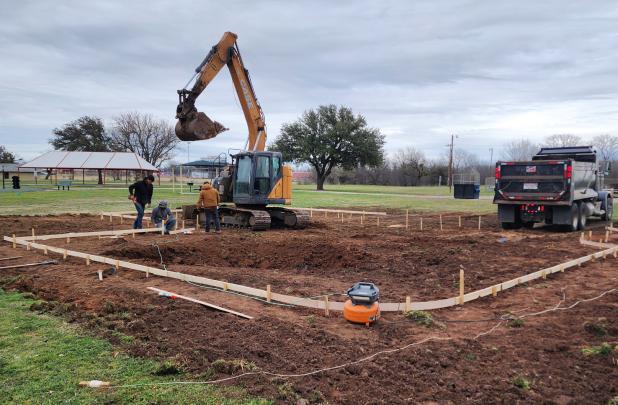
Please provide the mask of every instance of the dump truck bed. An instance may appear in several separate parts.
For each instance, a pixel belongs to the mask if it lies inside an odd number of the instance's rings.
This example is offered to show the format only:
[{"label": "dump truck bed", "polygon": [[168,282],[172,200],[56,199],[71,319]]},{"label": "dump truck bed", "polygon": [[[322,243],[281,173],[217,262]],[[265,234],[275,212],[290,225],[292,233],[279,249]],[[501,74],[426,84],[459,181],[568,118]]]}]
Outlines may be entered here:
[{"label": "dump truck bed", "polygon": [[510,204],[537,203],[561,205],[569,205],[575,200],[590,198],[596,196],[596,164],[592,162],[583,162],[570,159],[562,160],[541,160],[510,162],[498,162],[496,169],[496,184],[494,202],[498,204]]}]

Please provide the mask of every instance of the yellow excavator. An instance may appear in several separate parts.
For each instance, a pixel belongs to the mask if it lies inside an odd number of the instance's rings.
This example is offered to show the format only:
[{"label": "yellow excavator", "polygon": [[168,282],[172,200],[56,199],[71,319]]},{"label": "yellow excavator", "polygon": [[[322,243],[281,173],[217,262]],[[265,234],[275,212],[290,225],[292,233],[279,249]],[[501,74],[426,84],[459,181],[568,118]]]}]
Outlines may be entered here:
[{"label": "yellow excavator", "polygon": [[[227,130],[222,124],[212,120],[202,112],[198,112],[194,103],[207,86],[226,65],[229,69],[233,83],[247,123],[249,135],[244,149],[232,156],[232,164],[227,166],[220,176],[214,180],[213,185],[220,193],[222,203],[220,209],[221,221],[224,225],[250,228],[254,230],[264,230],[276,225],[291,228],[305,228],[309,222],[309,217],[306,212],[272,205],[277,204],[290,205],[292,196],[292,168],[284,164],[281,153],[265,151],[266,137],[266,128],[264,115],[257,98],[247,70],[244,66],[237,43],[237,35],[231,32],[226,32],[195,70],[195,74],[183,89],[178,90],[179,103],[176,112],[177,123],[175,129],[177,137],[183,141],[193,141],[210,139]],[[193,86],[188,90],[188,86],[195,80]]]}]

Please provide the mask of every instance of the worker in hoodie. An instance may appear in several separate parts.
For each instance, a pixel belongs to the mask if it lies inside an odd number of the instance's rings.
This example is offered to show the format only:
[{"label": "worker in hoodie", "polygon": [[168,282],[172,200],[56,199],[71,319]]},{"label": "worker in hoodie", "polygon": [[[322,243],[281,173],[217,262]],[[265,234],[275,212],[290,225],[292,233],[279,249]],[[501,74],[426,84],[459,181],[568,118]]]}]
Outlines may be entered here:
[{"label": "worker in hoodie", "polygon": [[167,201],[163,200],[159,202],[158,206],[154,208],[151,214],[151,219],[156,228],[160,228],[165,220],[165,234],[169,234],[171,230],[173,230],[176,224],[176,220],[173,214],[169,208]]},{"label": "worker in hoodie", "polygon": [[211,186],[210,182],[207,181],[202,185],[197,204],[196,203],[198,210],[204,209],[206,215],[206,219],[204,223],[205,232],[210,232],[210,227],[212,221],[214,223],[217,234],[221,232],[220,220],[219,219],[218,207],[220,200],[219,192]]},{"label": "worker in hoodie", "polygon": [[137,212],[137,216],[132,229],[142,229],[142,222],[145,208],[150,206],[153,193],[153,183],[155,179],[153,175],[147,175],[144,179],[129,186],[129,199],[133,201]]}]

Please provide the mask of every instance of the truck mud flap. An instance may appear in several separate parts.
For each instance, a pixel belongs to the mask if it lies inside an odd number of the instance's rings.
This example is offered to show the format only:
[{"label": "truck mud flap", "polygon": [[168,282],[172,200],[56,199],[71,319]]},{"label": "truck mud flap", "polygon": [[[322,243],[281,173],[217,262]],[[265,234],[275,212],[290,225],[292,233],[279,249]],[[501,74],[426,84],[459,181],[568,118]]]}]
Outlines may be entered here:
[{"label": "truck mud flap", "polygon": [[553,214],[552,223],[556,225],[571,225],[571,206],[553,206]]},{"label": "truck mud flap", "polygon": [[516,206],[514,205],[499,205],[498,208],[498,214],[499,222],[504,223],[515,223],[516,221]]}]

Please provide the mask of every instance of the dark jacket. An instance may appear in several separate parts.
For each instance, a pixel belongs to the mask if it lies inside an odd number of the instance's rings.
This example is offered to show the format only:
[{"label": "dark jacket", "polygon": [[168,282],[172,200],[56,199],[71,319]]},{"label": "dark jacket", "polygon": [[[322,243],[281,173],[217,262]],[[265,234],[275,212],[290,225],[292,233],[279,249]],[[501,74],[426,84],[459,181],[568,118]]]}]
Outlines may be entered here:
[{"label": "dark jacket", "polygon": [[137,202],[144,206],[151,203],[153,192],[153,188],[152,184],[147,184],[143,179],[129,186],[129,190],[130,194],[134,196],[136,201]]}]

